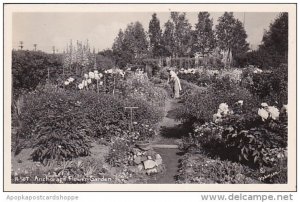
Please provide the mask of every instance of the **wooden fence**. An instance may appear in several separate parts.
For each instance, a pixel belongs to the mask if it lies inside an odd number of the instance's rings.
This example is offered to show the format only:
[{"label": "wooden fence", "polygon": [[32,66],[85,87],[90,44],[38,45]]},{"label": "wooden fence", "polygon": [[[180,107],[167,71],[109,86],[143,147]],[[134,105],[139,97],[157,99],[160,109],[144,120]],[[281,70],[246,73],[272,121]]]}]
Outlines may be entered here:
[{"label": "wooden fence", "polygon": [[167,66],[170,67],[176,67],[180,69],[182,68],[186,69],[191,68],[198,68],[202,66],[212,65],[216,65],[220,64],[221,60],[210,56],[204,56],[206,57],[192,58],[187,57],[171,58],[153,58],[145,59],[141,60],[147,65],[149,65],[161,67]]}]

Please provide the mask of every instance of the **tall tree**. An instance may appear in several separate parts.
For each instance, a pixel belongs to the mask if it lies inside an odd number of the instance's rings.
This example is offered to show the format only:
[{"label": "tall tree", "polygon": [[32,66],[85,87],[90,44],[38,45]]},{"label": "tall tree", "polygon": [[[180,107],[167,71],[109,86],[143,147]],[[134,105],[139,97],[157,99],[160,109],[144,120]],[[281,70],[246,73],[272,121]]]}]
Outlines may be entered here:
[{"label": "tall tree", "polygon": [[116,61],[116,65],[117,65],[121,67],[125,66],[127,62],[130,62],[127,57],[126,54],[125,46],[123,40],[124,42],[124,32],[120,28],[118,35],[115,39],[113,44],[112,49],[115,61]]},{"label": "tall tree", "polygon": [[[237,53],[241,54],[246,52],[248,49],[249,44],[246,41],[247,35],[245,30],[241,22],[240,21],[235,19],[232,12],[225,12],[218,20],[219,24],[217,25],[216,26],[216,33],[217,43],[219,47],[222,51],[226,53],[225,57],[226,61],[227,64],[231,64],[232,62],[231,58],[235,59],[237,57]],[[238,52],[241,51],[243,52]]]},{"label": "tall tree", "polygon": [[165,28],[162,39],[162,43],[165,48],[167,51],[167,55],[175,57],[185,56],[189,54],[191,50],[191,40],[192,38],[191,33],[192,35],[191,25],[186,18],[186,14],[184,13],[175,12],[171,12],[170,19],[165,24]]},{"label": "tall tree", "polygon": [[112,47],[113,51],[117,53],[120,52],[121,52],[122,48],[122,46],[124,38],[124,34],[121,28],[118,33],[118,35],[115,39]]},{"label": "tall tree", "polygon": [[114,43],[112,48],[114,53],[120,59],[116,59],[117,61],[117,65],[121,66],[125,66],[128,63],[133,63],[137,60],[142,59],[140,58],[145,57],[148,52],[148,43],[146,34],[142,25],[139,21],[134,23],[130,23],[127,27],[124,33],[120,31]]},{"label": "tall tree", "polygon": [[237,19],[236,20],[233,34],[235,37],[233,38],[232,47],[232,52],[233,58],[236,58],[240,56],[241,55],[245,54],[249,49],[249,45],[246,40],[247,39],[247,35],[242,23],[242,22]]},{"label": "tall tree", "polygon": [[149,30],[148,30],[150,41],[150,47],[153,57],[157,57],[161,55],[161,43],[162,31],[160,27],[160,22],[158,18],[156,13],[153,13],[152,18],[149,23]]},{"label": "tall tree", "polygon": [[129,24],[126,29],[124,35],[124,41],[123,41],[127,48],[127,51],[132,54],[130,55],[134,58],[140,58],[144,56],[147,53],[148,49],[148,43],[146,34],[143,27],[141,23],[137,21],[137,22]]},{"label": "tall tree", "polygon": [[215,45],[215,41],[213,29],[213,21],[214,20],[210,19],[210,14],[207,12],[199,12],[198,17],[198,21],[195,27],[195,30],[193,36],[194,36],[193,43],[193,53],[198,52],[199,52],[203,54],[209,52],[210,52],[214,49]]},{"label": "tall tree", "polygon": [[174,34],[175,30],[174,25],[169,19],[165,24],[165,29],[162,38],[162,44],[164,48],[164,56],[174,56],[175,50],[175,43]]},{"label": "tall tree", "polygon": [[190,46],[191,36],[191,25],[186,17],[186,13],[172,12],[171,13],[171,19],[174,25],[174,33],[175,51],[175,55],[178,56],[184,56],[188,55],[191,50]]},{"label": "tall tree", "polygon": [[270,24],[269,29],[268,31],[265,31],[260,48],[266,51],[270,54],[272,54],[278,56],[284,56],[286,61],[287,59],[288,45],[288,13],[280,13],[273,23]]}]

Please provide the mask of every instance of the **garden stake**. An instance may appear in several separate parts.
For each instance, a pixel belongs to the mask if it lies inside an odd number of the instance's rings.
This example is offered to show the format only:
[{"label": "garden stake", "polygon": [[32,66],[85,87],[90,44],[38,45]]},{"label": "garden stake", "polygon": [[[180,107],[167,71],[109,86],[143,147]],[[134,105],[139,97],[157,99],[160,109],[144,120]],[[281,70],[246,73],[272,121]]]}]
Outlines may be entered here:
[{"label": "garden stake", "polygon": [[97,93],[99,93],[99,89],[98,80],[96,80],[97,86]]},{"label": "garden stake", "polygon": [[133,121],[132,123],[133,119],[132,121],[133,115],[133,109],[137,109],[139,107],[125,107],[125,109],[130,109],[130,122],[129,129],[131,133],[133,126]]},{"label": "garden stake", "polygon": [[113,88],[113,97],[115,93],[115,75],[114,73],[114,77]]}]

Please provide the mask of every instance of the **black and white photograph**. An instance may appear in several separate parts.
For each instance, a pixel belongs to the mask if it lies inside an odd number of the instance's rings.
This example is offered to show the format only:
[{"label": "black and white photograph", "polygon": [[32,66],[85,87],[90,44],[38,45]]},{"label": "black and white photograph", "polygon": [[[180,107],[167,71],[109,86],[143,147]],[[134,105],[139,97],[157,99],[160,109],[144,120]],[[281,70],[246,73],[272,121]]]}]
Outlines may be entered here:
[{"label": "black and white photograph", "polygon": [[[202,190],[195,185],[203,186],[218,185],[225,188],[232,185],[246,185],[256,192],[256,187],[267,186],[266,190],[276,187],[291,185],[289,190],[296,189],[295,179],[296,129],[290,127],[291,117],[295,121],[295,107],[296,95],[291,93],[297,84],[291,82],[291,76],[295,80],[296,65],[295,46],[295,6],[287,4],[280,9],[261,11],[264,5],[251,5],[250,9],[237,9],[232,5],[214,5],[217,9],[205,9],[205,5],[195,4],[190,10],[182,9],[185,5],[161,5],[137,5],[144,9],[128,12],[124,10],[131,5],[118,5],[121,11],[100,9],[105,5],[75,5],[84,8],[65,11],[61,8],[69,8],[74,5],[51,5],[38,5],[42,10],[29,10],[36,5],[26,5],[10,12],[9,28],[10,33],[5,50],[10,66],[4,66],[4,77],[9,76],[4,85],[10,96],[4,108],[10,111],[6,118],[5,146],[6,167],[5,175],[10,187],[22,185],[26,191],[30,185],[44,186],[48,184],[65,186],[68,191],[68,185],[76,186],[137,185],[152,185],[159,191],[158,185],[194,185],[193,189]],[[88,10],[84,7],[99,7],[99,12],[95,9]],[[3,9],[15,7],[19,5],[5,5]],[[52,7],[59,8],[55,12]]]}]

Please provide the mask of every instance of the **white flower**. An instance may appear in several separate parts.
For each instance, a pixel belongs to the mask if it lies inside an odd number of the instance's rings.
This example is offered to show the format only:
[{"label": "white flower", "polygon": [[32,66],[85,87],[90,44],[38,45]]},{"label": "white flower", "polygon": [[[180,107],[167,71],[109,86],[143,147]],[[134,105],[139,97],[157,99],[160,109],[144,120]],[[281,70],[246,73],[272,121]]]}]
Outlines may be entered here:
[{"label": "white flower", "polygon": [[90,79],[94,79],[95,78],[95,74],[93,72],[89,72],[89,77]]},{"label": "white flower", "polygon": [[86,80],[84,80],[83,83],[84,86],[88,86],[88,81]]},{"label": "white flower", "polygon": [[92,81],[93,80],[89,79],[87,81],[88,84],[92,83]]},{"label": "white flower", "polygon": [[103,75],[104,74],[100,73],[98,74],[101,79],[103,76]]},{"label": "white flower", "polygon": [[264,72],[260,69],[258,68],[254,69],[258,72],[256,73],[261,73]]},{"label": "white flower", "polygon": [[219,105],[219,110],[217,111],[221,113],[219,114],[227,114],[229,110],[228,105],[226,103],[222,103]]},{"label": "white flower", "polygon": [[100,80],[99,85],[103,85],[103,81],[101,81]]},{"label": "white flower", "polygon": [[112,74],[113,72],[113,70],[112,69],[108,69],[107,72],[107,73]]},{"label": "white flower", "polygon": [[268,104],[266,103],[261,103],[261,106],[264,107],[268,107]]},{"label": "white flower", "polygon": [[89,75],[88,74],[84,74],[84,78],[87,79],[89,78]]},{"label": "white flower", "polygon": [[122,70],[118,73],[123,77],[125,76],[125,74]]},{"label": "white flower", "polygon": [[84,85],[83,84],[79,84],[78,87],[80,90],[84,88]]},{"label": "white flower", "polygon": [[258,115],[262,117],[263,121],[267,119],[269,116],[268,110],[267,112],[265,109],[260,108],[258,111]]},{"label": "white flower", "polygon": [[98,70],[94,70],[94,74],[98,74]]},{"label": "white flower", "polygon": [[279,117],[280,112],[279,111],[276,107],[272,106],[269,106],[268,109],[267,109],[270,114],[271,118],[274,120],[278,119]]},{"label": "white flower", "polygon": [[106,75],[108,73],[106,69],[104,72]]},{"label": "white flower", "polygon": [[96,80],[100,80],[99,74],[95,74],[95,78]]},{"label": "white flower", "polygon": [[241,105],[243,105],[243,100],[239,100],[237,103]]},{"label": "white flower", "polygon": [[69,78],[68,79],[69,83],[73,82],[75,79],[71,77]]},{"label": "white flower", "polygon": [[69,81],[65,81],[64,84],[65,85],[69,85]]},{"label": "white flower", "polygon": [[213,115],[213,121],[216,122],[221,118],[222,118],[222,115],[219,113],[217,113]]}]

